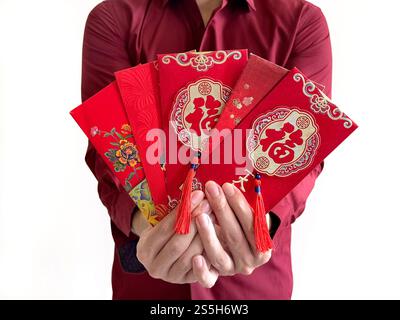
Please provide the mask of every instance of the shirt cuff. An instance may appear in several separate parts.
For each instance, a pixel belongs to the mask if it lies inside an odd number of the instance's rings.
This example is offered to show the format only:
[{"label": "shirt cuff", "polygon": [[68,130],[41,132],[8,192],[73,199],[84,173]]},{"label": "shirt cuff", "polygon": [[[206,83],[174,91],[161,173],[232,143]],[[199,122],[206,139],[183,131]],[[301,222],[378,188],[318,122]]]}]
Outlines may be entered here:
[{"label": "shirt cuff", "polygon": [[145,267],[141,264],[137,257],[137,247],[138,239],[133,239],[128,242],[122,246],[118,247],[118,253],[120,261],[122,268],[125,272],[132,273],[141,273],[146,272],[146,271]]}]

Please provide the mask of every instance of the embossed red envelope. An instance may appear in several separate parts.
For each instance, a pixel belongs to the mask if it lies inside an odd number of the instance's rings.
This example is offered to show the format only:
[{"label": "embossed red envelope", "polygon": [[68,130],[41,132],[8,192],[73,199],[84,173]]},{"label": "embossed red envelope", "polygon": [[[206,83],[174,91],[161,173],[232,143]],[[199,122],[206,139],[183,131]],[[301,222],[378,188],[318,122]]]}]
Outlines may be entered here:
[{"label": "embossed red envelope", "polygon": [[[162,141],[157,141],[158,135],[156,129],[161,130],[161,109],[159,97],[159,89],[157,63],[153,62],[120,71],[115,73],[116,79],[121,96],[124,103],[125,110],[135,138],[136,144],[152,197],[156,210],[157,220],[161,220],[168,212],[168,204],[164,173],[162,165],[164,154]],[[154,152],[150,151],[155,148]]]},{"label": "embossed red envelope", "polygon": [[157,217],[141,161],[132,132],[118,89],[116,82],[113,82],[78,107],[71,111],[72,116],[92,143],[97,151],[114,173],[116,178],[116,183],[122,185],[141,211],[151,223],[157,223]]}]

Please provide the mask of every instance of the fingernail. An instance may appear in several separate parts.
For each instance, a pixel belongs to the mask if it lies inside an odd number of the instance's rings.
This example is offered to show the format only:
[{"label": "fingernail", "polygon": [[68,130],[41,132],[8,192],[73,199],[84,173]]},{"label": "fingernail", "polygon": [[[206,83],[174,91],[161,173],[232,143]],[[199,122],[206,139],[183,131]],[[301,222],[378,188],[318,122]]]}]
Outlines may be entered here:
[{"label": "fingernail", "polygon": [[196,256],[194,259],[194,263],[197,268],[202,268],[203,262],[203,260],[201,256]]},{"label": "fingernail", "polygon": [[215,182],[211,181],[207,183],[206,188],[207,191],[210,196],[214,197],[218,197],[219,195],[219,188],[217,184]]},{"label": "fingernail", "polygon": [[191,201],[193,206],[197,206],[202,200],[204,197],[202,192],[200,191],[196,191],[192,193],[191,197]]},{"label": "fingernail", "polygon": [[205,228],[207,228],[209,224],[210,220],[207,214],[202,214],[197,217],[197,221],[200,227]]},{"label": "fingernail", "polygon": [[230,197],[234,196],[235,192],[233,185],[229,183],[225,183],[222,188],[223,188],[223,190],[225,194],[226,195]]},{"label": "fingernail", "polygon": [[209,213],[211,212],[211,208],[209,202],[206,200],[205,200],[201,203],[200,207],[201,213]]}]

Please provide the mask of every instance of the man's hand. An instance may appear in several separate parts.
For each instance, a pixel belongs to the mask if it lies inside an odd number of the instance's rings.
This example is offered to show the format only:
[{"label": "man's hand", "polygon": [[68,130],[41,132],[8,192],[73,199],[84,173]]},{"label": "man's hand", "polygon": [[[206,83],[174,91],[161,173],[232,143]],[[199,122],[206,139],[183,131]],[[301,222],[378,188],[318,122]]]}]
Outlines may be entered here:
[{"label": "man's hand", "polygon": [[[214,269],[210,269],[205,259],[201,255],[203,252],[203,246],[200,237],[197,232],[196,224],[193,221],[190,228],[190,233],[186,235],[175,234],[174,227],[177,209],[175,209],[154,227],[149,226],[145,230],[141,232],[140,239],[137,246],[137,257],[147,270],[152,277],[172,283],[191,283],[198,282],[205,287],[212,287],[218,278],[218,274]],[[194,191],[191,198],[192,204],[192,216],[203,214],[207,217],[210,212],[210,207],[207,200],[204,199],[204,193],[201,191]],[[200,259],[203,263],[194,263]]]},{"label": "man's hand", "polygon": [[[239,273],[247,275],[251,274],[256,268],[268,262],[271,257],[271,251],[264,253],[258,252],[255,246],[252,209],[245,198],[241,191],[231,184],[225,183],[222,188],[216,182],[210,181],[206,183],[206,196],[219,224],[214,226],[208,214],[200,214],[196,219],[197,228],[203,244],[208,261],[216,268],[220,275],[233,275]],[[205,259],[201,257],[198,259]]]}]

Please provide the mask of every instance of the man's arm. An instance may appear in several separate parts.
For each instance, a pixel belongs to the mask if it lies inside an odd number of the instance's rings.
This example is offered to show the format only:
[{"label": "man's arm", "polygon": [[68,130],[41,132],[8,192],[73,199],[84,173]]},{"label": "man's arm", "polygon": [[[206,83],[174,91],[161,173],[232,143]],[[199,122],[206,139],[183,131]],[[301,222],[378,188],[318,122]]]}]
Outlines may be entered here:
[{"label": "man's arm", "polygon": [[[129,57],[124,40],[113,16],[113,8],[111,2],[102,2],[89,14],[85,29],[83,45],[82,76],[82,85],[81,89],[83,101],[87,99],[103,88],[114,80],[113,72],[131,66]],[[119,230],[127,236],[130,235],[132,214],[135,205],[104,161],[96,151],[91,143],[89,143],[85,159],[87,164],[95,176],[98,181],[98,190],[100,198],[107,209],[112,220]]]},{"label": "man's arm", "polygon": [[[324,16],[319,8],[307,2],[303,8],[298,26],[292,51],[286,64],[285,67],[289,69],[296,67],[300,69],[306,76],[323,87],[326,95],[331,96],[332,74],[332,56],[329,30]],[[277,225],[287,227],[299,217],[305,209],[306,201],[314,186],[315,181],[321,172],[323,167],[323,163],[318,166],[307,176],[283,199],[272,209],[272,227],[277,230]]]}]

